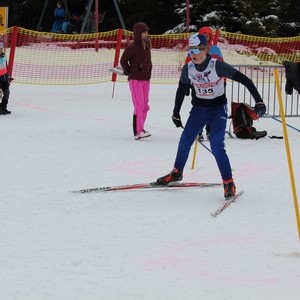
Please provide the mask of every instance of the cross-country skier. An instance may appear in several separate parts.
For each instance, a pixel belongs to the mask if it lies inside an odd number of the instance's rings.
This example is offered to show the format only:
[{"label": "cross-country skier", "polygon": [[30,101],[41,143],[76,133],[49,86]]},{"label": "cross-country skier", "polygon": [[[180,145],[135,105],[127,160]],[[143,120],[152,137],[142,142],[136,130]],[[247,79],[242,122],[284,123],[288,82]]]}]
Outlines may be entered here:
[{"label": "cross-country skier", "polygon": [[[172,118],[176,127],[183,127],[180,116],[180,111],[188,86],[192,83],[192,108],[188,119],[181,136],[173,170],[168,174],[157,179],[157,183],[161,185],[166,185],[173,181],[180,181],[183,177],[183,172],[191,147],[197,136],[206,124],[210,124],[210,139],[211,149],[217,163],[223,182],[225,199],[231,199],[236,193],[236,189],[232,175],[230,162],[225,149],[225,134],[227,118],[227,99],[225,94],[224,81],[226,77],[242,84],[247,88],[253,97],[256,103],[255,108],[256,112],[260,117],[264,115],[266,111],[266,107],[252,80],[225,62],[215,59],[208,55],[208,46],[206,38],[202,35],[197,33],[192,35],[189,39],[189,52],[193,60],[183,67],[176,95]],[[209,81],[204,75],[210,72]]]}]

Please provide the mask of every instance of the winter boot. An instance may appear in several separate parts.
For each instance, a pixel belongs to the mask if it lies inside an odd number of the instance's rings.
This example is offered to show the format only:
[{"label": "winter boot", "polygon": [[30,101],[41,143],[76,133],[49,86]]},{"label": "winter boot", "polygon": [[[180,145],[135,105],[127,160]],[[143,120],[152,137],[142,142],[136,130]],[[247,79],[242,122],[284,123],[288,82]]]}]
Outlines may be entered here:
[{"label": "winter boot", "polygon": [[135,137],[137,135],[136,124],[137,116],[135,115],[133,115],[133,133]]},{"label": "winter boot", "polygon": [[0,115],[6,115],[11,114],[11,111],[9,111],[5,108],[0,108]]},{"label": "winter boot", "polygon": [[4,115],[6,115],[11,114],[11,111],[9,111],[6,109],[2,109]]},{"label": "winter boot", "polygon": [[170,172],[170,173],[164,176],[157,179],[157,184],[162,185],[166,185],[170,183],[170,182],[177,181],[181,181],[183,177],[183,175],[182,177],[183,172],[175,168]]},{"label": "winter boot", "polygon": [[[8,111],[6,107],[7,104],[3,103],[1,103],[0,110],[0,115],[6,115],[11,114],[11,111]],[[3,102],[3,99],[2,100]]]},{"label": "winter boot", "polygon": [[151,136],[151,133],[148,131],[143,130],[140,134],[136,134],[135,136],[135,140],[137,140],[149,137]]},{"label": "winter boot", "polygon": [[230,180],[223,180],[224,190],[224,194],[225,200],[229,200],[235,196],[236,194],[236,190],[235,183],[234,185],[233,179],[228,179]]}]

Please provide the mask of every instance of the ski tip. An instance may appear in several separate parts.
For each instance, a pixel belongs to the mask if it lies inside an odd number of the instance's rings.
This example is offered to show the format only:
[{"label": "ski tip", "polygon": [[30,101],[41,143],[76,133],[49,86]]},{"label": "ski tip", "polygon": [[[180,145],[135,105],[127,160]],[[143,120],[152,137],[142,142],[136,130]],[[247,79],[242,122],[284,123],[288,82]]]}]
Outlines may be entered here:
[{"label": "ski tip", "polygon": [[233,197],[224,201],[220,208],[214,212],[210,214],[211,216],[215,218],[227,208],[231,203],[235,202],[235,200],[237,200],[240,196],[244,194],[244,191],[241,191],[239,192]]},{"label": "ski tip", "polygon": [[236,200],[236,199],[244,194],[244,191],[242,190],[235,195],[234,200]]},{"label": "ski tip", "polygon": [[84,191],[78,190],[72,190],[68,192],[74,194],[79,194],[84,193]]}]

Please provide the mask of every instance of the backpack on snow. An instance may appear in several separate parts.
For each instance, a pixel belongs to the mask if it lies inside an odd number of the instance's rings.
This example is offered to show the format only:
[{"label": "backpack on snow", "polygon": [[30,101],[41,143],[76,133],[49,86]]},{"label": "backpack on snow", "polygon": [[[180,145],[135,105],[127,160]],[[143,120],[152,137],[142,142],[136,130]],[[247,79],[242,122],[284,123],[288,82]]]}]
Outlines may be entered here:
[{"label": "backpack on snow", "polygon": [[244,103],[240,103],[232,102],[231,106],[232,120],[234,133],[238,138],[245,139],[258,139],[263,137],[267,135],[267,131],[256,131],[256,129],[252,126],[253,124],[253,120],[257,120],[259,118],[254,109],[249,105]]}]

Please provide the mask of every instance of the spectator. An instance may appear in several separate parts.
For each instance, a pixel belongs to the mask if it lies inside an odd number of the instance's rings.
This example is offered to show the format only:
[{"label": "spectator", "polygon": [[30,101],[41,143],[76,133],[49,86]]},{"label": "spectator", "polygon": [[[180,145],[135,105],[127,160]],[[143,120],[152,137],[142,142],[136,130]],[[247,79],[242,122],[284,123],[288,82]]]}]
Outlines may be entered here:
[{"label": "spectator", "polygon": [[2,92],[2,99],[0,109],[0,115],[4,115],[11,114],[11,111],[7,111],[7,107],[10,91],[9,90],[10,83],[10,79],[8,74],[8,70],[7,61],[4,52],[4,47],[3,42],[0,42],[0,88]]},{"label": "spectator", "polygon": [[61,1],[57,1],[57,6],[54,11],[54,15],[55,21],[53,24],[52,31],[53,33],[57,33],[61,32],[63,21],[64,23],[65,15],[65,10],[63,6]]},{"label": "spectator", "polygon": [[233,180],[230,162],[225,149],[225,134],[227,118],[227,100],[225,92],[224,79],[228,78],[243,84],[249,91],[256,102],[255,107],[256,112],[260,117],[264,115],[266,111],[266,107],[252,80],[240,72],[230,65],[224,62],[211,57],[208,53],[208,46],[206,38],[202,35],[197,33],[193,35],[189,38],[189,52],[192,60],[183,67],[175,98],[175,102],[172,119],[176,127],[183,127],[180,116],[180,110],[186,93],[186,89],[192,84],[192,108],[180,139],[173,170],[168,174],[157,179],[157,184],[162,185],[166,185],[173,181],[182,181],[184,168],[189,155],[190,149],[196,137],[206,124],[210,124],[211,128],[211,134],[210,145],[222,178],[224,187],[224,196],[226,200],[232,199],[236,194],[236,188]]},{"label": "spectator", "polygon": [[133,131],[135,140],[150,137],[151,133],[145,130],[144,126],[147,116],[147,114],[150,108],[148,104],[149,100],[150,82],[152,69],[151,52],[151,44],[149,38],[149,28],[145,23],[139,22],[133,25],[134,40],[125,50],[121,58],[120,63],[124,71],[124,75],[128,75],[129,86],[131,91],[132,100],[134,108],[133,119]]},{"label": "spectator", "polygon": [[78,14],[77,12],[73,12],[72,15],[72,16],[69,21],[64,21],[61,29],[62,33],[70,34],[71,33],[79,33],[81,28],[82,20]]}]

